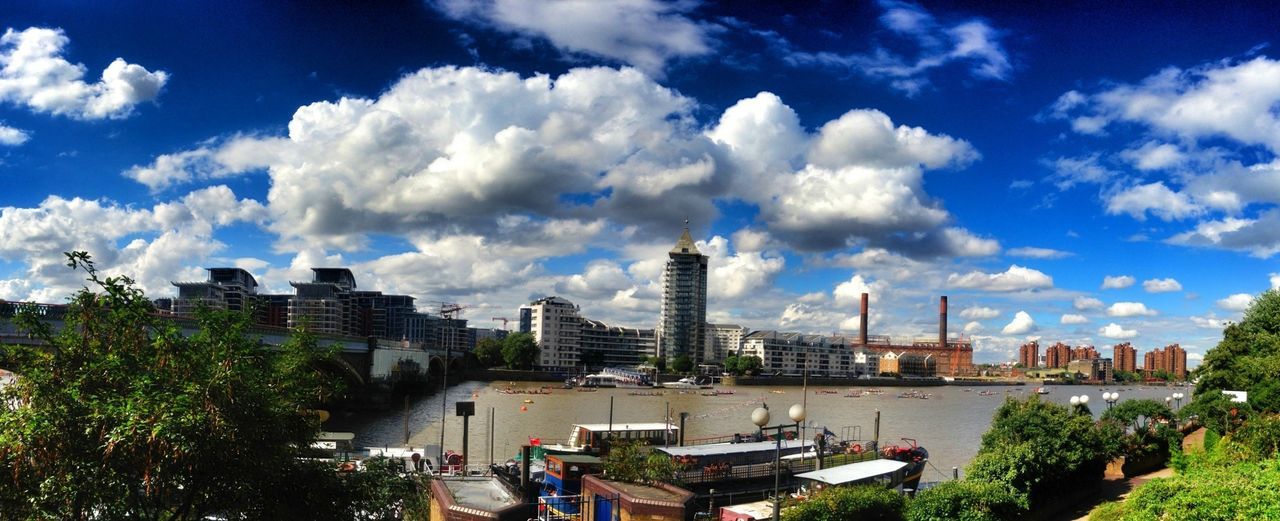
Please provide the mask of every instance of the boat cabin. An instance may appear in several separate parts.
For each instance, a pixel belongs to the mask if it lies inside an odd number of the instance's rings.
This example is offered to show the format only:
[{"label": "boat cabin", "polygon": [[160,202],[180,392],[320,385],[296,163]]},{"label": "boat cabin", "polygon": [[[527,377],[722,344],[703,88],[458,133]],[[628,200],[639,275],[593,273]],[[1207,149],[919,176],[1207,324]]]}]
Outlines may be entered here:
[{"label": "boat cabin", "polygon": [[677,442],[679,438],[679,426],[669,423],[617,423],[613,424],[578,424],[574,426],[567,444],[544,446],[547,450],[554,452],[592,452],[600,450],[602,442],[606,440],[617,441],[637,441],[643,444],[660,445]]},{"label": "boat cabin", "polygon": [[548,454],[545,458],[544,496],[563,496],[576,495],[580,493],[582,476],[587,474],[600,473],[603,468],[603,463],[601,458],[594,456],[578,454]]},{"label": "boat cabin", "polygon": [[668,455],[678,462],[696,468],[718,465],[747,465],[773,462],[776,451],[783,457],[799,453],[803,450],[812,452],[814,445],[812,440],[782,440],[780,448],[777,441],[733,443],[722,443],[677,447],[660,447],[655,450]]},{"label": "boat cabin", "polygon": [[876,459],[797,474],[795,478],[800,481],[802,488],[814,493],[827,487],[874,483],[880,483],[889,487],[899,487],[906,476],[906,468],[909,463],[888,459]]}]

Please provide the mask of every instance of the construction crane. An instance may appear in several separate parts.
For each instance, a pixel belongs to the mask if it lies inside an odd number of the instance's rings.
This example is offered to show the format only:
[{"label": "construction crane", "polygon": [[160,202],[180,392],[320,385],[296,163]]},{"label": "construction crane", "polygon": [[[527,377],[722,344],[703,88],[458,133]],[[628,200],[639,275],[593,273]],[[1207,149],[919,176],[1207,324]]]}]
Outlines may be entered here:
[{"label": "construction crane", "polygon": [[470,306],[463,304],[440,302],[440,316],[447,319],[452,319]]},{"label": "construction crane", "polygon": [[511,319],[504,317],[492,317],[491,320],[494,321],[502,321],[503,325],[503,331],[508,330],[508,325]]}]

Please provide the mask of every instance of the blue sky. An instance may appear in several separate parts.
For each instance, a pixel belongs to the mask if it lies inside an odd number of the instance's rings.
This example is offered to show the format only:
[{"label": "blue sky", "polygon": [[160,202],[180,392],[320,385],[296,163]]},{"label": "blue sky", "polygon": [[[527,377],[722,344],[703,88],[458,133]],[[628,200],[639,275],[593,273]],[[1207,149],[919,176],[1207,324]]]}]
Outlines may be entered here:
[{"label": "blue sky", "polygon": [[904,339],[933,334],[938,294],[950,295],[952,333],[974,339],[980,361],[1007,361],[1028,338],[1108,347],[1129,340],[1142,351],[1180,341],[1194,365],[1257,293],[1280,285],[1280,59],[1272,46],[1279,10],[1261,3],[1146,9],[1133,5],[989,5],[985,2],[785,2],[443,0],[355,5],[348,3],[35,3],[0,7],[0,299],[60,302],[80,283],[60,262],[62,250],[87,249],[111,272],[131,274],[156,297],[174,293],[168,281],[201,279],[203,267],[234,265],[250,269],[269,290],[282,292],[316,266],[350,266],[361,287],[467,304],[473,324],[488,325],[535,297],[558,294],[579,304],[585,316],[642,328],[656,324],[662,265],[685,220],[712,263],[710,317],[755,328],[813,332],[856,331],[858,293],[872,292],[872,332]]}]

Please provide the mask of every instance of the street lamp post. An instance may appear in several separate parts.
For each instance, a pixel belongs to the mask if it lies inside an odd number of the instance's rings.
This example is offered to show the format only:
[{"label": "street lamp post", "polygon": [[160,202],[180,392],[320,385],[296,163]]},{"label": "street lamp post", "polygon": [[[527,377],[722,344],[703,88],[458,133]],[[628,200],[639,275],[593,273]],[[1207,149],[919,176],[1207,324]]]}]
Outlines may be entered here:
[{"label": "street lamp post", "polygon": [[1103,397],[1104,401],[1108,404],[1108,410],[1110,410],[1117,401],[1119,397],[1118,392],[1104,392]]},{"label": "street lamp post", "polygon": [[1073,412],[1080,413],[1087,409],[1087,404],[1089,400],[1089,395],[1080,395],[1078,396],[1071,396],[1070,402],[1073,407]]},{"label": "street lamp post", "polygon": [[[1175,402],[1175,406],[1180,409],[1180,404],[1181,400],[1186,396],[1182,393],[1174,393],[1172,396]],[[1176,408],[1175,411],[1177,410]]]},{"label": "street lamp post", "polygon": [[[773,501],[773,520],[778,521],[780,517],[780,500],[779,496],[780,480],[780,452],[783,435],[784,423],[768,429],[777,429],[774,466],[775,478]],[[770,414],[766,406],[751,411],[751,421],[763,432],[770,419]],[[789,410],[789,418],[795,422],[797,427],[805,420],[805,405],[795,404]],[[803,437],[800,444],[803,452]]]}]

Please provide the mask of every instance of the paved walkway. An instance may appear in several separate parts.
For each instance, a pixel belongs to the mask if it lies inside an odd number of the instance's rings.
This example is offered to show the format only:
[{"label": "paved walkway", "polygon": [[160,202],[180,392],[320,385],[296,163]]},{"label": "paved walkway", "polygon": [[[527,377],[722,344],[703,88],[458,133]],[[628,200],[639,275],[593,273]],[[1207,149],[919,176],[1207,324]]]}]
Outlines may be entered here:
[{"label": "paved walkway", "polygon": [[[1125,499],[1136,488],[1153,479],[1174,476],[1174,471],[1170,468],[1165,468],[1149,473],[1124,479],[1118,468],[1109,467],[1104,481],[1095,495],[1084,500],[1075,508],[1064,512],[1056,518],[1065,521],[1069,520],[1080,521],[1087,520],[1089,512],[1102,503]],[[1183,450],[1203,449],[1205,429],[1201,428],[1188,434],[1183,441]]]}]

